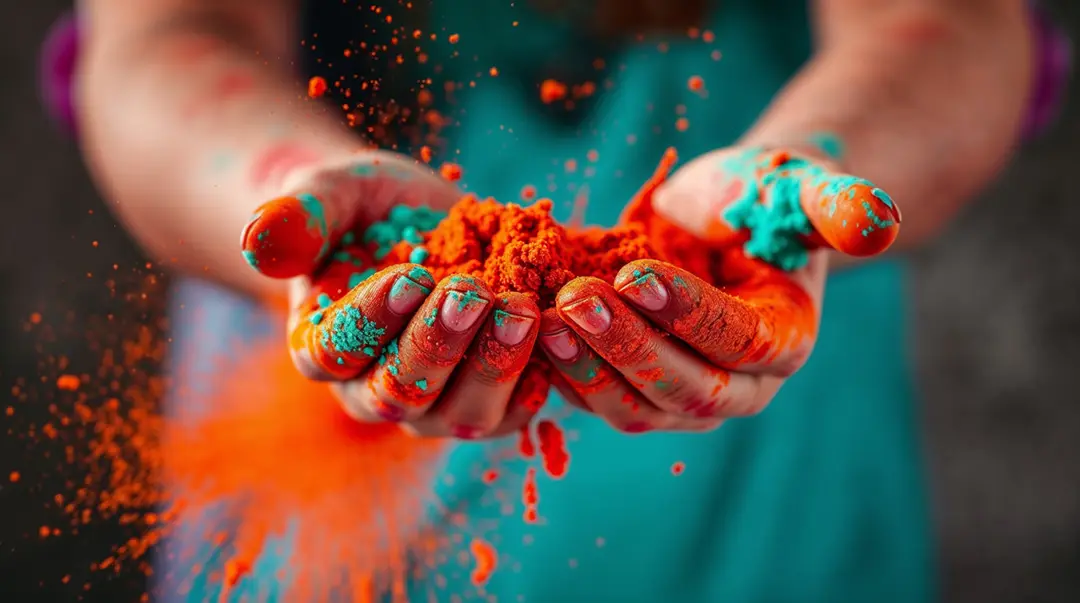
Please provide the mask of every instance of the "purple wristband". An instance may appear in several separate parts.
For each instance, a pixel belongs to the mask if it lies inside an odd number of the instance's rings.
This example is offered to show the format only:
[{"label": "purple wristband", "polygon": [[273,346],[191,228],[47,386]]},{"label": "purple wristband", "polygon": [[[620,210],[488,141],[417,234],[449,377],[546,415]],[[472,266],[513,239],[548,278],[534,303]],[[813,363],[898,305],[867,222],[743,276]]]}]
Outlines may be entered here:
[{"label": "purple wristband", "polygon": [[46,112],[68,133],[73,134],[77,133],[73,94],[73,80],[78,57],[79,45],[79,31],[74,14],[67,14],[57,21],[50,30],[42,49],[39,66],[39,83]]},{"label": "purple wristband", "polygon": [[1072,64],[1072,55],[1071,42],[1064,32],[1055,26],[1037,4],[1032,3],[1030,10],[1035,44],[1035,69],[1033,86],[1023,127],[1023,135],[1026,140],[1044,133],[1055,121],[1063,104]]}]

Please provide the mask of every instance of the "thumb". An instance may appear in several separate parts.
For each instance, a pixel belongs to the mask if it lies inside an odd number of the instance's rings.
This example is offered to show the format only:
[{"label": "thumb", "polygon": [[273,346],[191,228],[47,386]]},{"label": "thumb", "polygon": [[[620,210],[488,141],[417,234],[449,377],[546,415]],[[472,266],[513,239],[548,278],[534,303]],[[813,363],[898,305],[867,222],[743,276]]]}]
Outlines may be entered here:
[{"label": "thumb", "polygon": [[322,165],[295,173],[284,186],[285,194],[270,201],[258,208],[241,235],[241,247],[245,258],[254,269],[266,276],[279,279],[314,274],[340,242],[360,225],[383,219],[394,205],[425,205],[437,209],[446,209],[460,198],[462,193],[455,184],[441,177],[426,166],[407,156],[381,151],[366,151],[335,163]]},{"label": "thumb", "polygon": [[865,180],[836,171],[830,163],[783,151],[764,151],[760,149],[728,149],[700,157],[683,168],[655,194],[654,205],[658,213],[704,240],[719,246],[743,244],[748,254],[770,262],[783,264],[782,257],[797,249],[828,247],[850,255],[863,257],[883,253],[899,234],[900,210],[888,195]]}]

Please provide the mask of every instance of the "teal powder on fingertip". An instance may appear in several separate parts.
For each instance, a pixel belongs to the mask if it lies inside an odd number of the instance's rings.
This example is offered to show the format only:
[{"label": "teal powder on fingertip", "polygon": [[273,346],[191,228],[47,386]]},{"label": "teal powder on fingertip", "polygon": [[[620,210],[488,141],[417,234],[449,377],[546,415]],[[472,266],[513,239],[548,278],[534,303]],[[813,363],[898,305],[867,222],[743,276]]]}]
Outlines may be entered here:
[{"label": "teal powder on fingertip", "polygon": [[322,239],[322,246],[319,252],[319,258],[325,257],[329,250],[330,240],[330,231],[324,208],[322,203],[318,198],[310,194],[305,193],[297,195],[297,198],[300,202],[303,209],[308,215],[308,219],[307,228],[318,230]]},{"label": "teal powder on fingertip", "polygon": [[337,352],[354,353],[366,348],[377,347],[380,337],[385,334],[385,328],[380,327],[361,313],[357,308],[350,306],[345,306],[334,315],[329,329],[323,330],[321,342],[326,349],[331,343]]},{"label": "teal powder on fingertip", "polygon": [[422,246],[417,246],[411,251],[408,259],[410,263],[417,264],[422,264],[430,255],[427,249]]},{"label": "teal powder on fingertip", "polygon": [[809,254],[803,242],[803,238],[813,233],[813,227],[801,204],[802,190],[820,190],[821,195],[831,197],[829,208],[830,215],[835,213],[838,201],[846,190],[851,197],[854,185],[863,184],[873,188],[867,180],[845,175],[834,175],[812,162],[799,158],[789,158],[781,164],[770,168],[768,160],[754,160],[762,152],[758,149],[752,149],[725,160],[721,166],[723,172],[740,176],[746,184],[742,196],[725,211],[724,218],[736,229],[747,229],[751,237],[743,248],[748,256],[758,258],[787,271],[797,270],[808,264]]}]

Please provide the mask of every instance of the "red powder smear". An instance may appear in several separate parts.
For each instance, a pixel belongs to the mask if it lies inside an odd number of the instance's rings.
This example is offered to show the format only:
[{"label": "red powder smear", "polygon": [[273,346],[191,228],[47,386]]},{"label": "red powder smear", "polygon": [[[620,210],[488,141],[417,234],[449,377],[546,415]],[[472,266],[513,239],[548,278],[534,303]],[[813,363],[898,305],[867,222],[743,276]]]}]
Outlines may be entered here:
[{"label": "red powder smear", "polygon": [[537,505],[538,507],[539,497],[536,482],[536,472],[535,468],[531,467],[527,469],[523,485],[522,494],[522,500],[525,506],[525,510],[523,518],[526,523],[535,523],[538,518]]},{"label": "red powder smear", "polygon": [[550,420],[542,420],[537,423],[537,431],[544,468],[550,476],[557,479],[563,477],[567,470],[570,458],[567,452],[564,435],[560,427]]},{"label": "red powder smear", "polygon": [[671,471],[673,475],[677,476],[682,474],[685,469],[685,464],[682,462],[675,462],[672,466]]},{"label": "red powder smear", "polygon": [[535,456],[536,450],[535,444],[532,439],[529,425],[524,425],[519,432],[519,453],[524,458],[531,458]]},{"label": "red powder smear", "polygon": [[284,536],[290,526],[294,544],[288,549],[288,566],[295,575],[285,600],[324,601],[335,591],[358,592],[378,584],[396,594],[403,593],[407,555],[429,548],[432,542],[421,533],[421,516],[443,445],[442,441],[412,438],[393,425],[358,423],[343,413],[324,384],[308,382],[296,373],[283,346],[260,346],[225,382],[220,394],[213,400],[214,414],[193,425],[169,425],[164,442],[167,475],[183,494],[185,506],[197,508],[225,500],[237,502],[223,521],[240,526],[232,541],[236,552],[227,562],[223,580],[227,588],[243,579],[264,550],[268,538]]},{"label": "red powder smear", "polygon": [[470,550],[475,561],[476,565],[471,577],[473,584],[480,586],[485,585],[497,566],[497,554],[493,546],[489,543],[481,539],[474,539],[470,544]]}]

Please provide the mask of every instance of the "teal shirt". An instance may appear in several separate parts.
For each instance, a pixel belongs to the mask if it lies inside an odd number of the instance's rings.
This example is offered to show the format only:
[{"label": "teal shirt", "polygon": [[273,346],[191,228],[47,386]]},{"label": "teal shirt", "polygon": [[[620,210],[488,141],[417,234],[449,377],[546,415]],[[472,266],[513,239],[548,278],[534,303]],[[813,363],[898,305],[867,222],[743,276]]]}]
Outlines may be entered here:
[{"label": "teal shirt", "polygon": [[[413,585],[411,600],[426,601],[494,595],[501,603],[674,602],[922,603],[934,599],[931,550],[916,417],[908,367],[903,265],[881,261],[829,278],[820,337],[812,358],[759,417],[730,421],[714,433],[625,435],[555,399],[543,410],[572,435],[570,472],[558,481],[538,472],[540,522],[525,524],[519,507],[509,515],[478,474],[513,442],[457,444],[447,460],[449,479],[433,484],[446,506],[468,508],[470,532],[493,542],[500,555],[498,568],[481,592],[469,581],[470,567],[453,561],[437,571],[447,582],[441,589],[424,580]],[[471,191],[515,201],[526,183],[555,199],[558,217],[568,219],[576,196],[587,194],[586,222],[610,225],[667,148],[674,145],[685,160],[736,141],[810,53],[804,4],[725,0],[711,27],[718,41],[712,46],[685,36],[671,36],[663,53],[652,41],[602,56],[609,65],[626,65],[612,73],[614,86],[582,106],[583,120],[569,125],[537,105],[536,83],[525,75],[542,72],[544,61],[571,60],[587,71],[601,49],[580,47],[566,26],[500,3],[484,3],[485,11],[466,11],[457,3],[441,3],[435,17],[442,31],[459,33],[458,53],[478,60],[433,60],[449,68],[440,78],[467,81],[494,65],[501,73],[459,93],[462,122],[448,143],[465,169],[464,185]],[[186,285],[180,295],[198,296],[200,306],[239,313],[241,302],[202,285]],[[237,594],[271,593],[276,560],[265,557]],[[522,477],[532,460],[502,464],[500,489],[517,501]],[[687,81],[693,74],[705,78],[707,99],[688,90]],[[681,104],[691,127],[682,133],[675,128]],[[569,159],[578,163],[573,173],[562,167]],[[677,461],[686,467],[679,476],[671,471]],[[724,51],[719,62],[710,55],[713,48]]]}]

